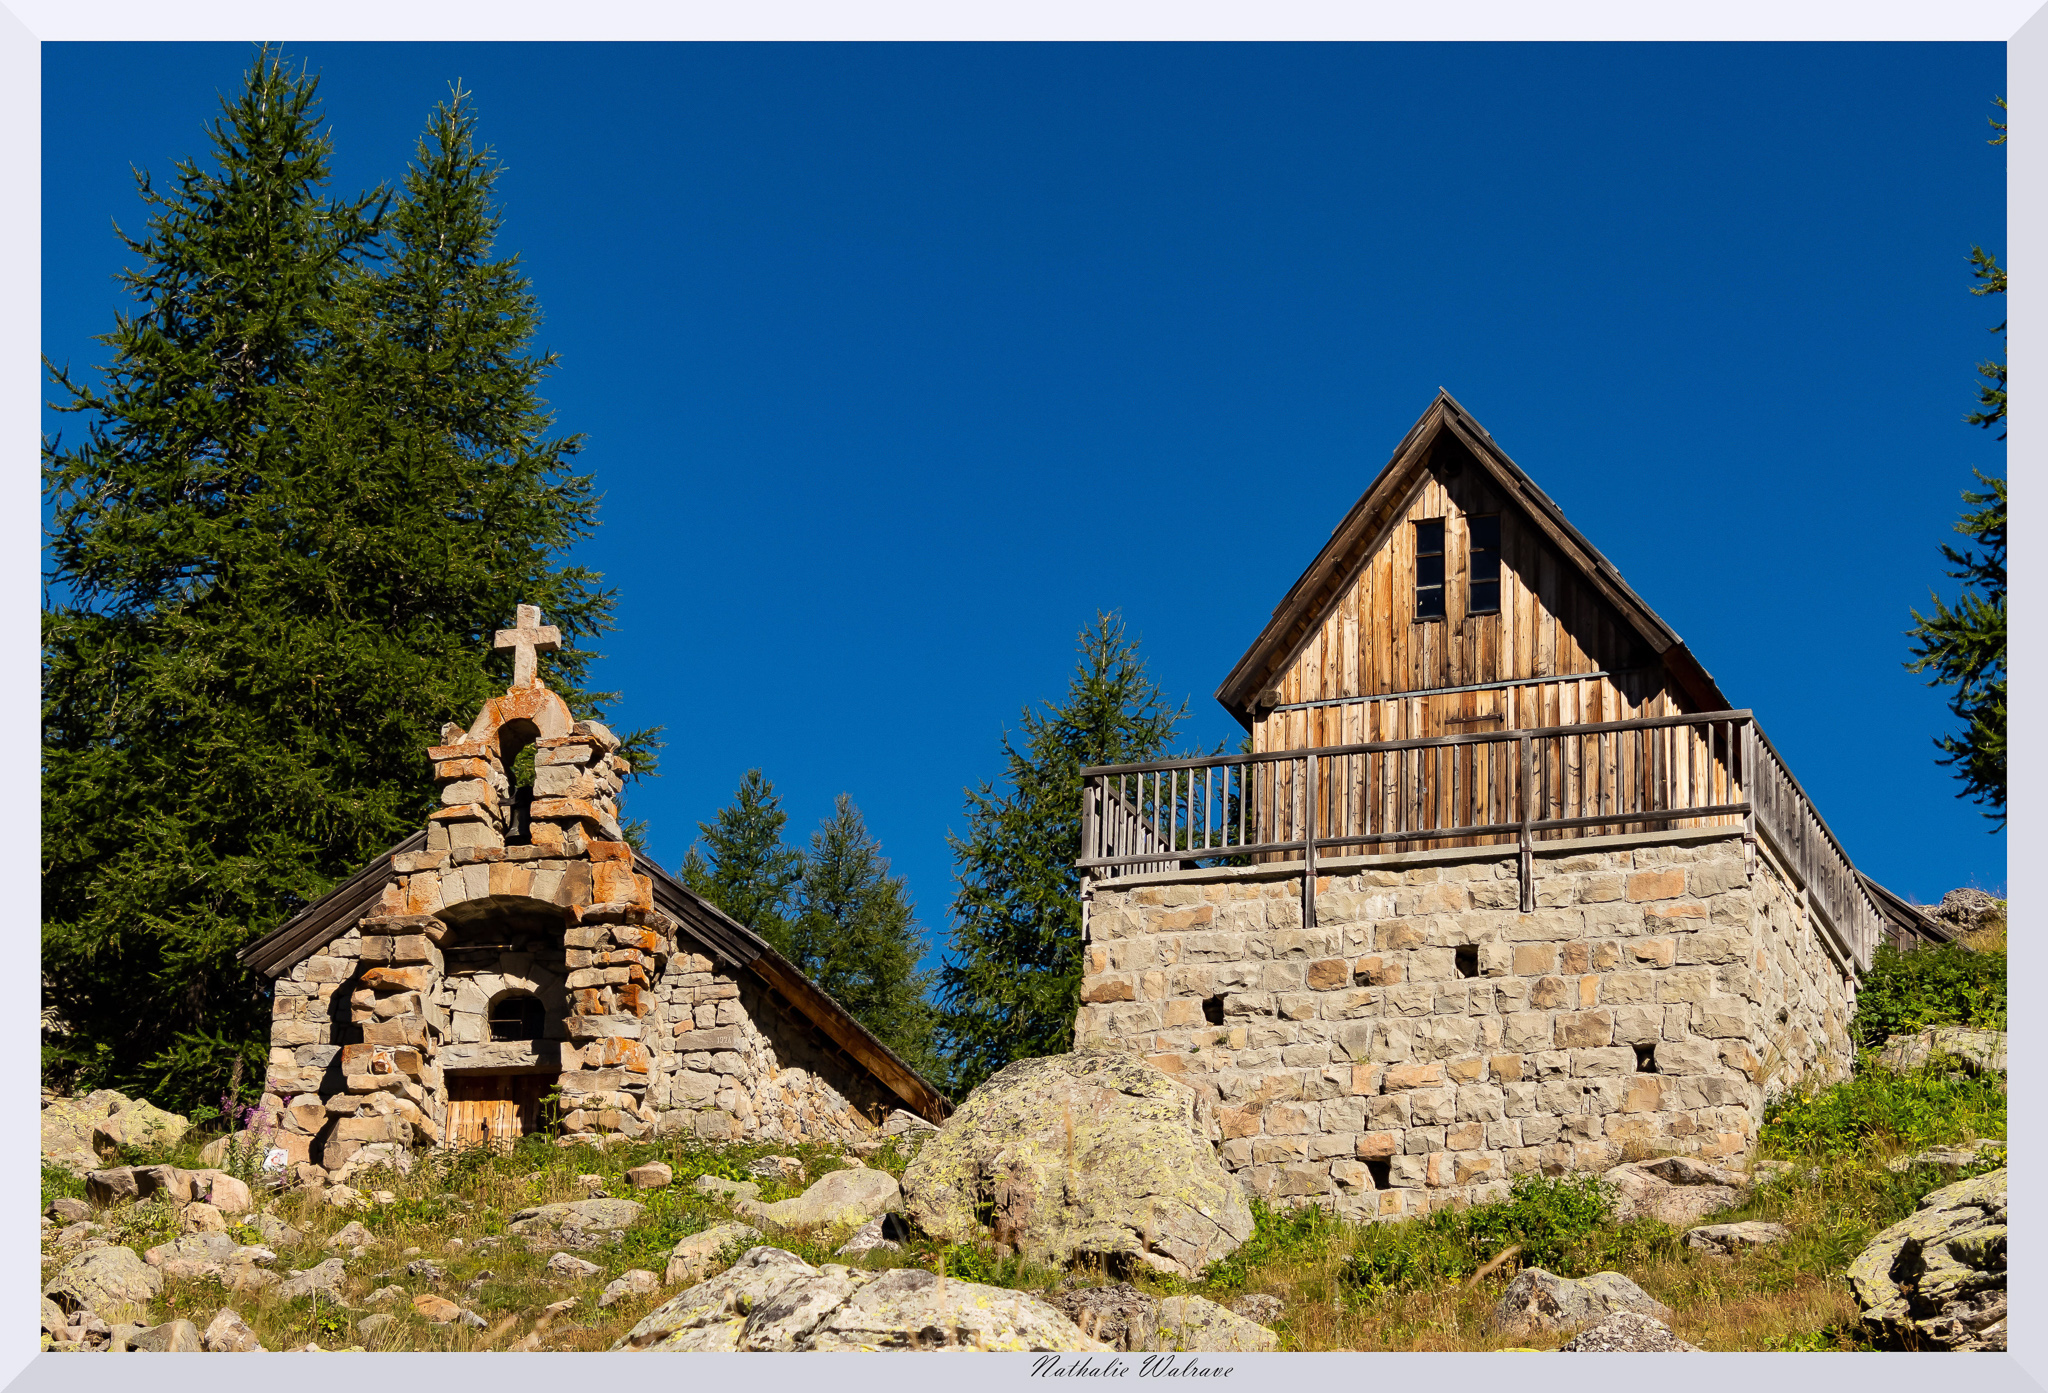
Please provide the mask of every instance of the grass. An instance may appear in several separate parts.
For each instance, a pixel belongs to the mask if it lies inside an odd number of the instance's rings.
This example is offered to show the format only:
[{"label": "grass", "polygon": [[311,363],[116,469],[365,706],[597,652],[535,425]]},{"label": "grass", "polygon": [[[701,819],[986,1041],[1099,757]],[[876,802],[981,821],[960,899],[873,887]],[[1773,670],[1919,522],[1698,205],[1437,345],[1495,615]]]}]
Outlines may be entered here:
[{"label": "grass", "polygon": [[[1533,1264],[1569,1277],[1607,1268],[1622,1272],[1675,1311],[1676,1333],[1707,1350],[1813,1350],[1867,1348],[1843,1272],[1879,1230],[1910,1214],[1928,1191],[2004,1162],[2002,1148],[1965,1170],[1918,1165],[1895,1173],[1886,1163],[1934,1144],[2006,1135],[2002,1080],[1971,1077],[1941,1062],[1897,1076],[1866,1059],[1848,1082],[1773,1102],[1759,1136],[1760,1156],[1783,1164],[1716,1220],[1770,1219],[1792,1230],[1786,1242],[1720,1259],[1684,1247],[1677,1229],[1652,1221],[1615,1222],[1611,1196],[1596,1176],[1523,1177],[1504,1201],[1385,1224],[1349,1224],[1314,1206],[1282,1210],[1255,1203],[1253,1237],[1191,1282],[1142,1273],[1131,1279],[1158,1296],[1189,1292],[1225,1303],[1251,1291],[1280,1296],[1286,1311],[1274,1324],[1285,1350],[1488,1350],[1561,1340],[1490,1331],[1487,1317],[1516,1270]],[[281,1300],[267,1292],[229,1293],[210,1280],[167,1281],[152,1317],[207,1323],[223,1305],[237,1309],[270,1350],[301,1347],[442,1350],[502,1349],[535,1332],[546,1350],[605,1350],[676,1287],[598,1307],[604,1284],[633,1267],[661,1274],[677,1241],[735,1216],[721,1203],[690,1188],[699,1175],[756,1179],[767,1202],[799,1193],[802,1184],[749,1176],[748,1163],[779,1148],[670,1142],[566,1148],[533,1137],[512,1150],[423,1153],[408,1176],[374,1171],[356,1188],[392,1191],[393,1202],[352,1215],[296,1191],[272,1199],[273,1212],[306,1236],[278,1253],[275,1271],[310,1268],[329,1256],[328,1238],[358,1218],[372,1238],[363,1256],[347,1256],[344,1301]],[[506,1238],[510,1218],[522,1208],[589,1197],[591,1176],[608,1195],[635,1199],[645,1210],[615,1244],[580,1254],[601,1268],[589,1279],[558,1279],[544,1270],[549,1253]],[[854,1263],[871,1269],[918,1265],[960,1279],[1041,1292],[1064,1276],[984,1244],[940,1244],[920,1236],[895,1253],[874,1251]],[[101,1212],[109,1239],[142,1249],[177,1236],[177,1210],[159,1198]],[[487,1328],[435,1325],[413,1311],[410,1296],[432,1290],[481,1315]],[[832,1262],[845,1233],[773,1234],[769,1239],[814,1264]],[[381,1308],[395,1319],[372,1337],[360,1331],[370,1291],[396,1283],[408,1298]],[[649,1159],[668,1163],[676,1180],[662,1190],[632,1190],[623,1173]],[[851,1162],[831,1147],[780,1148],[803,1161],[809,1181]],[[201,1137],[133,1160],[196,1166]],[[46,1167],[40,1200],[84,1193],[78,1179]],[[890,1148],[868,1162],[900,1176],[907,1158]],[[443,1269],[437,1283],[404,1272],[418,1258]],[[575,1305],[554,1318],[544,1308],[566,1299]],[[46,1276],[61,1257],[45,1245]],[[1480,1275],[1510,1245],[1517,1254]],[[1082,1280],[1110,1280],[1099,1268]]]}]

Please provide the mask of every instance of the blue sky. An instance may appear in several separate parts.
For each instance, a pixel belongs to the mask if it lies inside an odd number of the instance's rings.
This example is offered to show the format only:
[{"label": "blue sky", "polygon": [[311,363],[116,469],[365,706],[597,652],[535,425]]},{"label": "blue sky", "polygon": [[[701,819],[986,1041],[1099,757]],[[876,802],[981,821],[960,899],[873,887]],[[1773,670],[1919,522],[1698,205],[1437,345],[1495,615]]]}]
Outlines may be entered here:
[{"label": "blue sky", "polygon": [[[1063,691],[1078,629],[1099,609],[1121,609],[1168,693],[1189,698],[1189,746],[1236,733],[1210,694],[1440,384],[1455,393],[1763,725],[1866,873],[1921,901],[1962,883],[2004,889],[2006,845],[1932,757],[1944,700],[1903,669],[1910,606],[1924,606],[1971,467],[2002,472],[2005,447],[1962,422],[2004,306],[1968,295],[1970,246],[2005,249],[2004,152],[1984,144],[2006,67],[2001,44],[746,45],[338,44],[292,46],[320,76],[343,191],[399,178],[429,109],[461,78],[503,160],[504,248],[523,255],[562,363],[547,392],[607,496],[601,533],[581,551],[621,597],[599,680],[624,692],[619,724],[666,724],[664,775],[628,796],[671,866],[751,765],[777,782],[798,838],[849,791],[942,936],[964,786],[1001,774],[999,740],[1023,705]],[[43,350],[58,361],[92,365],[119,301],[114,222],[139,230],[130,166],[169,175],[249,62],[241,43],[43,46]]]}]

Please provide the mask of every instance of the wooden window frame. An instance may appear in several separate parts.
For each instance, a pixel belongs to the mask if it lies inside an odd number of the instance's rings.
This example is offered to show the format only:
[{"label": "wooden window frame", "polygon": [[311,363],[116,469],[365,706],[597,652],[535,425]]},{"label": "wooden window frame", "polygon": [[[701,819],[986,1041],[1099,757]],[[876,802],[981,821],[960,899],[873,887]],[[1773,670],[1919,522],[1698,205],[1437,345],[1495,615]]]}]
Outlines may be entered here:
[{"label": "wooden window frame", "polygon": [[[1501,614],[1501,513],[1468,515],[1465,520],[1465,613],[1469,616],[1485,616]],[[1493,545],[1491,549],[1493,560],[1493,603],[1483,608],[1475,607],[1472,602],[1476,588],[1482,583],[1475,572],[1475,558],[1479,550],[1473,538],[1473,525],[1490,521],[1493,525]]]},{"label": "wooden window frame", "polygon": [[[1417,623],[1445,622],[1448,617],[1448,519],[1444,517],[1417,519],[1412,522],[1413,570],[1412,620]],[[1438,578],[1433,585],[1424,583],[1425,560],[1437,561]],[[1435,528],[1435,551],[1424,552],[1425,529]],[[1435,612],[1426,612],[1425,606],[1430,591],[1434,591]]]}]

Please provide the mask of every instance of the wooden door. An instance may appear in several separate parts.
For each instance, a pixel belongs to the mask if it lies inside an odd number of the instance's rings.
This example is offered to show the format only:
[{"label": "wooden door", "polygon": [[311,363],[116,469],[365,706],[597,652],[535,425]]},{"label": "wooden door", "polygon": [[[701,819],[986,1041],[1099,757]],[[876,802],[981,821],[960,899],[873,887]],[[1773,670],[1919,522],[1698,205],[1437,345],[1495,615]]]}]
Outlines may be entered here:
[{"label": "wooden door", "polygon": [[452,1073],[449,1077],[448,1143],[453,1146],[510,1145],[522,1136],[540,1130],[540,1100],[557,1083],[557,1075],[546,1074],[465,1075]]}]

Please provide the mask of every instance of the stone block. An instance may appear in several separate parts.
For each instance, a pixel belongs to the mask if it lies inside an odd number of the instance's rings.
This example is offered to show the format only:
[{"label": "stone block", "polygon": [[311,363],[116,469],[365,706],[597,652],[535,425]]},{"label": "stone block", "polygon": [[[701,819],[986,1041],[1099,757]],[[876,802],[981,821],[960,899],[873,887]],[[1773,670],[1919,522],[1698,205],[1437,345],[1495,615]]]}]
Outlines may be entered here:
[{"label": "stone block", "polygon": [[1560,1014],[1556,1019],[1553,1032],[1553,1042],[1557,1049],[1578,1049],[1607,1046],[1613,1040],[1613,1018],[1610,1010],[1601,1009],[1591,1011]]},{"label": "stone block", "polygon": [[1638,902],[1673,899],[1684,894],[1686,889],[1686,874],[1682,868],[1665,867],[1653,870],[1641,871],[1629,876],[1627,882],[1627,899]]}]

